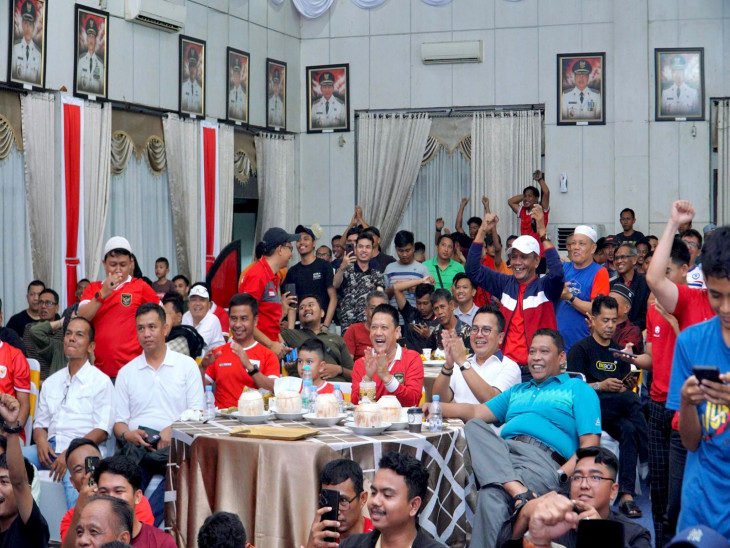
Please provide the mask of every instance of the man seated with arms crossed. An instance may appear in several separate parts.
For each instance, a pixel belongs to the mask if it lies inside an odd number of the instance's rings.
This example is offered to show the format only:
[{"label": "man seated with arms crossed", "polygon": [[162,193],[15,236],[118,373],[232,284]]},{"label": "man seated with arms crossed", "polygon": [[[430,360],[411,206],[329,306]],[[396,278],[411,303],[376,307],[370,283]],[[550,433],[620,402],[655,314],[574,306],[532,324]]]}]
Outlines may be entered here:
[{"label": "man seated with arms crossed", "polygon": [[373,310],[379,305],[388,303],[388,298],[384,291],[378,290],[373,290],[367,296],[364,310],[365,318],[365,322],[360,322],[352,324],[345,333],[343,337],[346,344],[355,361],[363,357],[366,349],[371,346],[370,336],[371,322]]},{"label": "man seated with arms crossed", "polygon": [[[100,450],[96,443],[87,438],[77,438],[72,440],[66,452],[66,458],[71,482],[78,493],[78,499],[81,505],[85,505],[90,498],[96,494],[96,485],[93,480],[93,469],[87,470],[86,459],[90,457],[99,462],[102,458]],[[148,500],[143,495],[140,501],[135,507],[135,519],[148,525],[153,525],[154,517]],[[75,545],[75,535],[72,530],[70,540],[66,542],[67,533],[75,512],[75,507],[68,510],[61,520],[60,527],[61,538],[64,546],[71,547]]]},{"label": "man seated with arms crossed", "polygon": [[[607,449],[600,447],[584,447],[576,452],[577,462],[570,479],[570,499],[555,492],[551,492],[527,503],[513,526],[513,538],[518,538],[524,534],[522,545],[526,548],[550,546],[552,541],[566,548],[577,548],[577,528],[580,520],[609,520],[621,523],[623,527],[624,542],[623,546],[627,548],[652,548],[650,531],[611,509],[611,503],[619,491],[619,486],[616,482],[618,462],[614,454]],[[599,546],[601,539],[594,539]]]},{"label": "man seated with arms crossed", "polygon": [[[323,515],[331,510],[331,507],[323,507],[316,512],[307,543],[305,548],[319,548],[331,546],[335,546],[350,536],[374,531],[371,519],[362,515],[362,510],[368,500],[368,494],[363,488],[363,473],[359,463],[349,459],[339,459],[328,462],[320,473],[321,488],[334,490],[340,493],[337,521],[326,520],[321,521]],[[325,527],[336,528],[336,533],[325,531]]]},{"label": "man seated with arms crossed", "polygon": [[269,376],[280,377],[280,367],[278,358],[274,352],[255,340],[254,336],[256,324],[258,320],[258,302],[250,294],[238,293],[231,298],[229,305],[230,329],[232,340],[228,343],[206,353],[201,365],[205,372],[205,384],[215,384],[215,396],[216,406],[220,409],[237,406],[239,398],[245,387],[255,390],[262,388],[273,392],[274,379]]},{"label": "man seated with arms crossed", "polygon": [[[501,548],[512,536],[512,522],[526,503],[540,495],[559,488],[559,480],[572,474],[576,459],[575,452],[580,447],[594,446],[600,444],[601,422],[600,404],[594,390],[583,381],[561,372],[561,365],[565,360],[563,341],[559,333],[551,329],[538,329],[533,336],[529,352],[530,381],[515,385],[483,404],[447,403],[442,404],[444,418],[458,418],[466,422],[465,433],[476,481],[480,487],[472,532],[472,547]],[[488,423],[503,425],[501,433],[497,433]],[[428,404],[424,404],[424,412],[428,415]]]},{"label": "man seated with arms crossed", "polygon": [[470,335],[470,344],[474,354],[467,357],[468,353],[460,337],[449,331],[444,332],[443,338],[446,361],[433,385],[433,394],[439,395],[442,402],[471,403],[475,404],[484,403],[512,386],[521,382],[521,373],[518,365],[509,358],[504,357],[499,347],[504,337],[505,320],[497,308],[492,306],[482,306],[475,316]]},{"label": "man seated with arms crossed", "polygon": [[429,337],[427,348],[437,349],[435,348],[443,349],[442,334],[446,331],[452,331],[462,338],[467,349],[470,350],[469,345],[469,339],[470,327],[455,316],[454,311],[456,304],[451,293],[446,289],[436,289],[431,296],[431,302],[434,313],[438,320],[439,324]]},{"label": "man seated with arms crossed", "polygon": [[[318,297],[310,295],[301,296],[298,306],[298,311],[300,323],[300,329],[284,329],[281,333],[281,337],[286,345],[293,348],[297,348],[307,340],[317,338],[323,342],[327,351],[324,358],[327,363],[324,373],[325,378],[337,381],[350,381],[351,373],[354,362],[346,343],[339,335],[321,329],[324,316],[324,311]],[[289,325],[292,325],[296,311],[293,307],[289,311]]]},{"label": "man seated with arms crossed", "polygon": [[39,469],[51,470],[53,479],[63,482],[68,510],[75,505],[78,494],[71,481],[67,468],[66,451],[71,441],[76,438],[85,437],[98,444],[106,440],[114,422],[113,397],[113,386],[111,380],[88,361],[88,353],[94,349],[94,329],[91,323],[83,317],[76,317],[69,322],[64,337],[64,353],[68,360],[68,366],[52,375],[44,382],[38,401],[33,429],[33,438],[36,445],[23,448],[23,455]]},{"label": "man seated with arms crossed", "polygon": [[[434,291],[433,278],[429,276],[416,280],[410,280],[396,283],[393,287],[395,300],[403,320],[406,347],[422,354],[423,348],[428,348],[428,339],[438,324],[438,320],[434,314],[430,298]],[[415,307],[411,305],[406,296],[405,292],[415,288]]]},{"label": "man seated with arms crossed", "polygon": [[368,509],[374,529],[372,532],[349,536],[340,544],[340,548],[373,548],[377,547],[400,548],[444,548],[443,544],[433,539],[418,526],[418,515],[425,504],[428,487],[428,473],[423,464],[410,455],[393,452],[384,453],[378,464],[379,468],[372,481],[368,503]]},{"label": "man seated with arms crossed", "polygon": [[389,304],[380,304],[372,313],[370,333],[372,347],[366,349],[364,357],[356,361],[353,369],[351,395],[351,402],[357,406],[359,399],[359,387],[361,381],[374,381],[376,385],[376,400],[385,395],[395,395],[403,407],[418,405],[422,393],[424,372],[423,363],[418,353],[401,347],[397,342],[400,337],[400,328],[398,324],[398,312]]},{"label": "man seated with arms crossed", "polygon": [[634,500],[637,460],[640,446],[647,437],[647,427],[638,395],[632,391],[636,384],[636,378],[630,375],[631,367],[629,363],[618,358],[613,352],[621,348],[612,341],[616,328],[618,315],[618,304],[615,297],[600,295],[593,300],[591,314],[592,334],[576,343],[568,354],[567,370],[584,374],[587,381],[599,396],[603,429],[619,443],[620,484],[618,508],[629,518],[641,518],[642,512]]},{"label": "man seated with arms crossed", "polygon": [[106,495],[94,495],[89,501],[84,508],[75,529],[74,542],[70,547],[81,548],[94,548],[99,547],[103,548],[119,541],[124,548],[128,546],[132,536],[133,523],[133,515],[127,504],[120,499]]}]

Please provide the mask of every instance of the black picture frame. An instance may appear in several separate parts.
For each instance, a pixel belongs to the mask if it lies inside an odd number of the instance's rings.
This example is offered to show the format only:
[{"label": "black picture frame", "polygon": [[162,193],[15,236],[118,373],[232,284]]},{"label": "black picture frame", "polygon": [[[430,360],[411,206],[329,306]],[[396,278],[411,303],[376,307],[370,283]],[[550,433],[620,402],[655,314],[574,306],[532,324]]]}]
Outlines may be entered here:
[{"label": "black picture frame", "polygon": [[109,13],[75,3],[74,76],[73,92],[75,96],[83,97],[89,100],[104,100],[108,98],[108,71]]},{"label": "black picture frame", "polygon": [[606,125],[606,75],[605,52],[591,52],[589,53],[563,53],[557,54],[557,125]]},{"label": "black picture frame", "polygon": [[[227,47],[227,54],[226,58],[227,62],[226,103],[226,118],[231,121],[243,124],[248,124],[249,120],[249,101],[250,53],[230,47]],[[239,79],[238,83],[235,81]]]},{"label": "black picture frame", "polygon": [[655,121],[705,121],[704,53],[704,47],[692,48],[655,48]]},{"label": "black picture frame", "polygon": [[287,63],[282,61],[277,60],[270,58],[266,58],[266,127],[271,130],[282,131],[286,131],[286,119],[287,115],[286,111],[287,99]]},{"label": "black picture frame", "polygon": [[[205,86],[206,42],[192,37],[181,35],[179,41],[179,104],[178,109],[180,113],[192,117],[205,117]],[[191,67],[195,69],[195,75],[190,74]]]},{"label": "black picture frame", "polygon": [[[44,89],[45,83],[47,28],[47,0],[11,0],[9,4],[9,28],[7,81],[11,84],[28,89]],[[24,24],[24,20],[32,23],[32,27]],[[30,42],[25,43],[27,31]],[[31,14],[34,19],[30,21]]]},{"label": "black picture frame", "polygon": [[[307,101],[306,105],[307,117],[307,133],[342,132],[350,131],[349,71],[349,64],[339,64],[311,66],[306,67]],[[322,91],[322,85],[321,81],[324,77],[332,80],[332,90],[328,106],[325,96]]]}]

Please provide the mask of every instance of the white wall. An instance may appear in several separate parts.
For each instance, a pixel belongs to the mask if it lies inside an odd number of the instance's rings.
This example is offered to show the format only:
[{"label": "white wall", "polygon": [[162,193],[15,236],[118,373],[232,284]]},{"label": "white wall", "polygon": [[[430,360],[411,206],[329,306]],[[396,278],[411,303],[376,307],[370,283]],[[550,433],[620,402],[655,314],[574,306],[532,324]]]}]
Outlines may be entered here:
[{"label": "white wall", "polygon": [[[546,113],[546,145],[545,168],[553,194],[551,223],[605,223],[610,231],[619,231],[618,213],[624,206],[636,209],[638,230],[659,234],[673,199],[690,198],[698,210],[696,225],[703,226],[709,217],[710,161],[708,122],[697,122],[697,137],[690,136],[692,123],[654,122],[654,47],[704,47],[706,97],[730,95],[730,3],[719,0],[548,0],[455,0],[445,7],[431,7],[418,0],[390,0],[370,12],[356,7],[350,0],[336,0],[328,14],[314,21],[301,19],[301,66],[350,62],[350,97],[353,109],[411,108],[545,103]],[[343,148],[338,145],[340,135],[301,135],[301,191],[302,223],[320,222],[327,237],[347,226],[355,200],[354,133],[349,133]],[[578,127],[556,126],[556,54],[560,53],[606,51],[607,125]],[[425,66],[420,59],[421,42],[476,39],[484,41],[484,63],[478,64]],[[569,193],[558,193],[559,173],[568,173]],[[329,208],[321,208],[323,197],[329,197]],[[301,127],[307,121],[302,110]]]}]

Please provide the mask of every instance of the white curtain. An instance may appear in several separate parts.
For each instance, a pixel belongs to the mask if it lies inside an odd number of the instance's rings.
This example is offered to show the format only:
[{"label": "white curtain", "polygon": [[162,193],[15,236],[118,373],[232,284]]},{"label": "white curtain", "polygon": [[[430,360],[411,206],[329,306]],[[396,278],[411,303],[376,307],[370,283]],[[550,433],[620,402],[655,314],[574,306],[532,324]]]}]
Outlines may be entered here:
[{"label": "white curtain", "polygon": [[30,234],[31,253],[34,277],[43,280],[49,285],[53,283],[54,274],[58,267],[54,268],[54,243],[56,230],[54,190],[57,180],[55,156],[55,134],[56,124],[54,95],[44,93],[29,93],[21,95],[21,107],[27,205]]},{"label": "white curtain", "polygon": [[398,114],[394,115],[362,114],[358,122],[358,142],[357,203],[363,207],[364,215],[370,223],[380,229],[383,249],[387,249],[397,230],[411,196],[421,163],[432,120],[424,113],[418,114]]},{"label": "white curtain", "polygon": [[[145,160],[132,155],[123,174],[110,176],[110,190],[108,214],[106,225],[102,233],[104,242],[113,235],[121,235],[128,239],[139,263],[144,275],[155,281],[154,269],[155,261],[160,256],[166,257],[170,263],[170,278],[178,273],[178,268],[168,176],[166,171],[159,175],[154,175],[146,164]],[[102,274],[97,267],[97,273]]]},{"label": "white curtain", "polygon": [[86,277],[93,280],[101,264],[106,221],[109,202],[109,189],[111,150],[111,103],[100,104],[86,100],[84,115],[84,172],[84,233]]},{"label": "white curtain", "polygon": [[717,221],[718,226],[730,224],[730,100],[719,100],[717,107],[717,132],[718,154],[718,172]]},{"label": "white curtain", "polygon": [[4,237],[0,238],[0,297],[2,301],[3,320],[6,324],[12,315],[28,306],[25,298],[27,285],[33,278],[31,263],[31,243],[26,206],[26,196],[23,153],[13,144],[7,157],[0,161],[0,228]]},{"label": "white curtain", "polygon": [[232,239],[233,210],[234,192],[234,131],[232,127],[227,125],[219,125],[219,155],[219,201],[218,205],[220,232],[220,249],[223,249]]},{"label": "white curtain", "polygon": [[178,272],[188,276],[191,281],[203,279],[202,265],[199,259],[201,246],[200,235],[200,167],[199,122],[192,120],[181,120],[176,114],[170,114],[162,120],[166,150],[169,183],[178,268]]},{"label": "white curtain", "polygon": [[294,140],[292,136],[283,136],[267,133],[261,133],[255,137],[256,157],[257,161],[259,198],[256,234],[256,242],[260,241],[263,234],[267,229],[276,226],[283,228],[289,231],[298,223],[299,193],[299,188],[295,180],[296,149]]},{"label": "white curtain", "polygon": [[509,198],[522,192],[525,186],[532,184],[532,172],[541,166],[541,158],[542,112],[536,111],[509,111],[482,113],[475,113],[472,122],[471,200],[469,204],[470,212],[469,216],[482,216],[483,212],[481,198],[484,194],[489,198],[491,211],[499,216],[500,221],[498,228],[500,235],[519,234],[519,222],[517,217],[507,204]]},{"label": "white curtain", "polygon": [[329,9],[333,2],[333,0],[292,0],[292,1],[300,14],[308,18],[316,18],[324,14]]},{"label": "white curtain", "polygon": [[355,5],[361,8],[366,9],[370,9],[375,8],[383,4],[387,0],[351,0]]},{"label": "white curtain", "polygon": [[[398,230],[409,230],[415,234],[416,240],[425,243],[427,258],[434,255],[435,218],[443,217],[447,228],[453,233],[456,215],[461,197],[470,197],[471,167],[469,162],[460,152],[455,151],[450,155],[442,146],[428,164],[421,167],[415,184],[411,198]],[[462,226],[467,230],[466,222],[469,217],[465,213]]]}]

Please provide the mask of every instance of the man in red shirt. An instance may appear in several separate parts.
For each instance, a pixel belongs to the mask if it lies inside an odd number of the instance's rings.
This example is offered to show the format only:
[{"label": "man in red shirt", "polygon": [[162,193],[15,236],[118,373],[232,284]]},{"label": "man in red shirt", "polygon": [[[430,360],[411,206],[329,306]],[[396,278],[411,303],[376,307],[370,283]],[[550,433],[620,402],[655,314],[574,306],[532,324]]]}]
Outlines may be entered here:
[{"label": "man in red shirt", "polygon": [[205,370],[205,384],[215,384],[215,397],[216,405],[219,409],[237,406],[239,398],[245,387],[252,389],[264,388],[273,392],[274,380],[270,376],[280,376],[280,367],[278,357],[272,352],[254,339],[254,333],[258,318],[258,303],[254,297],[244,292],[232,296],[229,306],[230,328],[232,341],[207,353],[201,365]]},{"label": "man in red shirt", "polygon": [[365,311],[366,321],[352,324],[345,332],[343,339],[354,359],[357,360],[363,357],[365,353],[365,349],[371,345],[370,336],[370,324],[373,312],[379,305],[389,303],[386,292],[375,290],[369,294],[367,298]]},{"label": "man in red shirt", "polygon": [[376,400],[387,394],[395,396],[403,406],[416,406],[420,400],[422,392],[424,372],[423,363],[418,353],[401,347],[397,342],[400,337],[399,316],[395,308],[388,304],[383,304],[376,307],[372,314],[370,336],[372,348],[366,349],[365,356],[356,361],[353,369],[352,378],[351,401],[356,405],[359,401],[359,387],[361,381],[374,381],[376,385]]},{"label": "man in red shirt", "polygon": [[274,227],[267,230],[261,243],[263,254],[260,260],[249,269],[239,286],[239,293],[247,293],[252,296],[258,301],[260,314],[258,322],[254,332],[255,339],[282,358],[290,350],[279,341],[280,323],[286,312],[282,307],[282,301],[279,291],[280,278],[276,273],[287,265],[292,256],[293,248],[292,242],[296,242],[299,238],[299,234],[290,234],[278,227]]},{"label": "man in red shirt", "polygon": [[[17,399],[20,405],[18,416],[21,425],[25,425],[30,411],[30,393],[31,389],[30,380],[30,370],[28,362],[20,350],[4,342],[0,341],[0,393],[8,394]],[[24,442],[25,440],[25,432],[21,431],[19,435]]]},{"label": "man in red shirt", "polygon": [[139,306],[148,302],[159,303],[159,299],[153,289],[141,279],[133,278],[134,263],[130,243],[124,238],[117,235],[108,240],[104,248],[103,264],[106,275],[105,280],[90,283],[84,292],[79,305],[78,314],[91,322],[95,329],[95,365],[114,380],[120,369],[142,352],[137,336],[135,315]]},{"label": "man in red shirt", "polygon": [[[539,204],[544,212],[544,226],[548,226],[550,191],[544,179],[544,175],[540,170],[536,170],[533,174],[533,180],[540,185],[540,190],[534,186],[529,186],[525,188],[522,194],[514,196],[508,200],[508,204],[513,211],[517,214],[520,220],[520,231],[521,235],[528,235],[533,237],[537,242],[540,247],[540,235],[533,214],[533,206]],[[540,254],[541,260],[537,270],[538,275],[546,272],[546,265],[544,251],[541,249]]]}]

